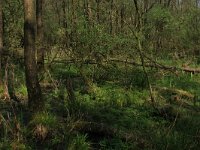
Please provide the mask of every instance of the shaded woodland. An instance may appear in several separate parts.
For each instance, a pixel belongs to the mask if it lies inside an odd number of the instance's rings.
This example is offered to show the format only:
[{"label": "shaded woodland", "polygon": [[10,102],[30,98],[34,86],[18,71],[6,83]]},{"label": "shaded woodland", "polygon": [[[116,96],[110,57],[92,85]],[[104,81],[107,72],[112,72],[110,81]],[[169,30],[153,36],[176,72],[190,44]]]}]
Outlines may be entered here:
[{"label": "shaded woodland", "polygon": [[119,150],[156,149],[176,150],[191,149],[198,150],[200,146],[200,0],[56,0],[0,0],[0,149],[4,150],[83,150],[98,149]]}]

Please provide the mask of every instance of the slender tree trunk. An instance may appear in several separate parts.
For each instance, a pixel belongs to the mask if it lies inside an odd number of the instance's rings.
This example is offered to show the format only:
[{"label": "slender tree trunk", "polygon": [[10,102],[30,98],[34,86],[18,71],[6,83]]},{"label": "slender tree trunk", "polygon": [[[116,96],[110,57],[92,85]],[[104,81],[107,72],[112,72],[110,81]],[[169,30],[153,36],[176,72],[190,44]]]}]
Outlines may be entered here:
[{"label": "slender tree trunk", "polygon": [[96,18],[98,25],[100,22],[100,4],[101,0],[96,0]]},{"label": "slender tree trunk", "polygon": [[113,0],[111,0],[110,3],[110,34],[113,35]]},{"label": "slender tree trunk", "polygon": [[164,6],[167,7],[169,7],[171,3],[172,0],[165,0],[164,2]]},{"label": "slender tree trunk", "polygon": [[70,41],[72,49],[76,49],[77,47],[77,42],[76,44],[77,36],[77,24],[78,20],[77,19],[78,15],[77,17],[78,1],[76,0],[71,0],[71,26]]},{"label": "slender tree trunk", "polygon": [[28,94],[28,103],[30,110],[34,112],[43,108],[43,104],[41,90],[38,80],[37,72],[37,68],[35,54],[35,27],[36,23],[35,12],[35,0],[24,0],[24,41],[24,49],[25,69],[26,83]]},{"label": "slender tree trunk", "polygon": [[88,14],[87,12],[88,16],[89,24],[92,25],[92,18],[93,16],[91,6],[90,1],[87,1],[87,10]]},{"label": "slender tree trunk", "polygon": [[121,23],[120,27],[121,29],[119,30],[123,33],[124,26],[125,14],[125,6],[123,2],[122,1],[120,12]]},{"label": "slender tree trunk", "polygon": [[4,86],[4,90],[3,97],[4,95],[4,100],[10,100],[10,97],[8,87],[8,71],[9,69],[8,58],[7,58],[5,66],[4,75],[4,84],[3,82]]},{"label": "slender tree trunk", "polygon": [[90,1],[86,0],[84,0],[84,12],[85,18],[87,22],[88,25],[91,25],[92,23],[92,12],[90,4]]},{"label": "slender tree trunk", "polygon": [[143,69],[143,71],[146,77],[148,85],[149,91],[150,96],[151,100],[152,103],[154,108],[156,107],[154,106],[155,100],[153,94],[152,87],[150,81],[149,76],[146,69],[145,65],[145,61],[143,52],[143,48],[141,39],[140,35],[142,31],[141,29],[142,27],[142,23],[141,25],[142,19],[140,15],[141,13],[138,6],[137,0],[134,0],[135,7],[136,11],[136,15],[138,16],[134,17],[138,19],[137,22],[136,26],[137,30],[132,32],[134,33],[134,34],[137,41],[138,50],[140,57],[141,62]]},{"label": "slender tree trunk", "polygon": [[43,45],[43,2],[45,1],[41,0],[36,0],[36,12],[37,28],[37,40],[38,44],[37,47],[38,45],[37,50],[37,61],[38,69],[40,70],[44,68],[44,53],[45,51]]},{"label": "slender tree trunk", "polygon": [[1,64],[2,60],[1,62],[2,57],[3,47],[3,19],[2,4],[2,0],[0,0],[0,85],[1,87],[3,83],[2,78],[2,68]]},{"label": "slender tree trunk", "polygon": [[69,46],[69,37],[68,28],[67,13],[67,5],[70,5],[68,4],[67,3],[65,0],[63,0],[62,3],[63,18],[63,26],[65,30],[65,35],[64,42],[66,47],[68,48]]},{"label": "slender tree trunk", "polygon": [[141,24],[140,11],[139,10],[138,1],[136,0],[134,0],[135,10],[135,14],[136,12],[135,17],[135,25],[137,29],[139,29]]},{"label": "slender tree trunk", "polygon": [[3,17],[2,2],[4,1],[0,0],[0,88],[3,88],[3,96],[4,100],[10,100],[10,97],[8,89],[8,65],[9,67],[8,62],[8,58],[7,58],[5,66],[4,75],[4,79],[3,77],[3,73],[2,75],[3,70],[2,65],[2,61],[3,45],[4,47],[3,42]]},{"label": "slender tree trunk", "polygon": [[58,17],[58,22],[60,26],[62,23],[61,18],[61,14],[59,9],[59,5],[56,1],[54,5],[54,2],[53,5],[52,3],[53,7],[55,7],[55,10],[57,14],[56,16]]}]

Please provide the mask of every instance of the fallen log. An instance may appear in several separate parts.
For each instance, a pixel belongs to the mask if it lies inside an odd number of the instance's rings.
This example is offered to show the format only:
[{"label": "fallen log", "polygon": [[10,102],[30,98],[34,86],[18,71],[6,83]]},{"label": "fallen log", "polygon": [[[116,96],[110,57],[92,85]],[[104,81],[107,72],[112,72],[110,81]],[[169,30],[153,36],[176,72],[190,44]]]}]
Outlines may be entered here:
[{"label": "fallen log", "polygon": [[[76,59],[78,60],[71,59],[67,60],[55,60],[51,63],[55,62],[53,63],[61,63],[68,64],[79,63],[95,65],[96,64],[100,64],[104,65],[110,63],[108,62],[113,63],[121,63],[129,65],[133,65],[135,66],[142,67],[142,64],[131,60],[122,60],[114,58],[109,58],[111,59],[103,60],[100,62],[96,62],[96,60],[94,59],[80,60]],[[178,72],[176,71],[182,72],[180,71],[184,72],[196,74],[194,73],[200,73],[200,68],[190,68],[189,66],[185,67],[169,66],[164,65],[157,62],[148,58],[150,61],[151,62],[145,63],[145,67],[154,68],[165,70],[167,70],[173,72]]]},{"label": "fallen log", "polygon": [[[184,67],[168,66],[164,65],[152,60],[150,60],[150,63],[146,63],[145,66],[146,67],[157,68],[165,70],[178,71],[182,71],[190,73],[200,73],[200,68],[191,68],[187,66],[188,67]],[[113,59],[108,60],[112,62],[117,62],[122,63],[129,64],[137,66],[142,66],[142,64],[132,61],[123,60]]]},{"label": "fallen log", "polygon": [[200,111],[200,109],[194,105],[196,105],[196,96],[191,93],[190,92],[179,89],[163,87],[154,87],[155,90],[159,91],[162,96],[163,97],[171,103],[175,104],[187,109],[198,112]]},{"label": "fallen log", "polygon": [[185,91],[181,89],[170,88],[164,87],[153,87],[154,89],[159,91],[163,92],[163,91],[171,95],[178,95],[183,98],[185,98],[189,100],[193,100],[195,96],[196,95],[194,95],[191,93],[187,91]]},{"label": "fallen log", "polygon": [[200,68],[191,68],[187,67],[185,68],[181,68],[182,70],[183,71],[191,73],[200,73]]}]

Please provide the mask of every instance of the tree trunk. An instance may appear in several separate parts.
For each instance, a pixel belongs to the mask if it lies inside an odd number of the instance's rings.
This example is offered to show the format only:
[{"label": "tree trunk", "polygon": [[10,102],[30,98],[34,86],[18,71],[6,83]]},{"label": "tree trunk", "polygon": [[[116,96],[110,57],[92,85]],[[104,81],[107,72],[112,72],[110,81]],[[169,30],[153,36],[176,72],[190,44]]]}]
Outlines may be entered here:
[{"label": "tree trunk", "polygon": [[90,1],[86,0],[84,0],[84,14],[87,24],[88,25],[92,25],[92,12],[90,4]]},{"label": "tree trunk", "polygon": [[71,0],[71,28],[70,39],[71,47],[74,49],[76,49],[76,45],[77,46],[75,41],[77,40],[77,29],[76,31],[77,27],[77,16],[76,12],[77,8],[77,1],[75,0]]},{"label": "tree trunk", "polygon": [[134,0],[135,10],[135,26],[138,30],[140,28],[141,22],[140,13],[139,9],[138,2],[137,0]]},{"label": "tree trunk", "polygon": [[91,26],[93,24],[92,20],[93,21],[92,17],[93,17],[91,6],[90,1],[87,1],[87,8],[88,22]]},{"label": "tree trunk", "polygon": [[100,0],[96,0],[96,18],[98,25],[100,22],[100,3],[101,1]]},{"label": "tree trunk", "polygon": [[37,28],[37,40],[38,44],[37,51],[37,61],[38,69],[41,70],[44,68],[44,55],[43,40],[43,14],[42,16],[43,12],[42,14],[43,10],[43,0],[36,0],[36,12]]},{"label": "tree trunk", "polygon": [[24,42],[25,42],[24,46],[24,50],[25,68],[26,83],[28,94],[28,103],[30,110],[34,112],[43,108],[43,104],[41,90],[38,80],[37,72],[37,68],[35,54],[35,27],[36,23],[35,12],[35,0],[24,0]]},{"label": "tree trunk", "polygon": [[125,14],[125,5],[122,1],[120,12],[121,23],[120,27],[121,29],[119,30],[123,33],[124,26]]},{"label": "tree trunk", "polygon": [[3,20],[2,5],[2,0],[0,0],[0,86],[2,86],[2,81],[3,83],[2,78],[2,72],[1,74],[2,68],[1,63],[3,48]]},{"label": "tree trunk", "polygon": [[110,3],[110,34],[113,35],[114,34],[113,25],[113,9],[114,5],[113,4],[113,0],[111,0]]},{"label": "tree trunk", "polygon": [[62,21],[63,25],[63,26],[65,30],[65,38],[63,38],[63,43],[65,43],[65,45],[68,49],[69,45],[69,38],[68,27],[68,23],[67,19],[68,21],[67,14],[67,7],[69,6],[66,6],[70,4],[69,3],[67,4],[68,3],[64,0],[62,1],[62,5],[63,19],[63,23]]}]

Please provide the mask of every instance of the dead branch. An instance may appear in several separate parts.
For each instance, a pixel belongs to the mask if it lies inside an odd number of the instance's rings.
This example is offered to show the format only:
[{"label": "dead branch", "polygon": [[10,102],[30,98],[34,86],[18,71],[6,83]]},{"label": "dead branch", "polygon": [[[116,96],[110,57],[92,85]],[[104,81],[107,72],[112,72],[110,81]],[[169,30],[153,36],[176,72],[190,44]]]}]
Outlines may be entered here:
[{"label": "dead branch", "polygon": [[194,111],[199,112],[200,110],[198,107],[195,107],[195,95],[191,94],[190,92],[179,89],[163,87],[154,87],[154,89],[158,91],[165,97],[165,93],[170,97],[166,99],[170,100],[169,101],[169,102],[180,106],[189,110],[190,110]]},{"label": "dead branch", "polygon": [[179,89],[172,88],[162,87],[155,87],[153,88],[159,91],[165,91],[167,93],[175,95],[179,95],[180,97],[184,97],[190,100],[193,100],[195,96],[192,94],[190,92]]},{"label": "dead branch", "polygon": [[[187,66],[187,67],[168,66],[161,64],[155,61],[148,57],[149,61],[151,62],[147,63],[144,63],[145,67],[154,68],[165,70],[171,71],[172,72],[181,71],[189,73],[200,73],[200,68],[191,68]],[[104,64],[108,64],[109,62],[116,63],[122,63],[130,65],[139,66],[137,67],[142,67],[142,64],[138,63],[134,61],[128,60],[122,60],[114,58],[110,58],[110,59],[102,61],[101,63]],[[89,64],[93,65],[98,64],[94,59],[92,60],[93,59],[89,60],[85,60],[84,62],[81,61],[83,60],[78,60],[71,59],[67,60],[54,60],[54,63],[59,63],[70,64],[82,62],[83,63],[85,64]],[[146,57],[147,59],[147,56],[145,56]]]}]

